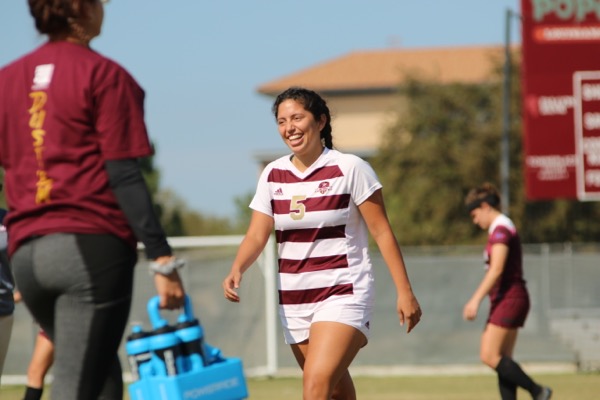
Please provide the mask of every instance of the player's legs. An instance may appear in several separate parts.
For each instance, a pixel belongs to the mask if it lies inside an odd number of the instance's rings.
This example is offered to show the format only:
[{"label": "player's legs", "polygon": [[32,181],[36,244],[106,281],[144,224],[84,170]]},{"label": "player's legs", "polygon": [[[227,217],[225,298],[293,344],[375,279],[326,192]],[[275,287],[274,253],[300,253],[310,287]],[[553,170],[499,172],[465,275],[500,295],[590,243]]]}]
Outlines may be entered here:
[{"label": "player's legs", "polygon": [[48,337],[42,332],[37,335],[32,356],[27,371],[27,378],[28,386],[34,388],[43,388],[45,377],[53,362],[54,348],[52,343]]},{"label": "player's legs", "polygon": [[507,328],[488,323],[485,328],[481,338],[480,349],[480,358],[483,363],[493,369],[496,367],[502,356],[512,357],[512,353],[516,342],[517,334],[518,333],[516,328]]},{"label": "player's legs", "polygon": [[356,400],[356,395],[353,383],[348,370],[349,366],[361,347],[365,346],[366,340],[365,335],[357,329],[343,323],[322,321],[311,324],[309,341],[298,344],[292,345],[292,350],[299,364],[303,370],[303,399],[308,400],[327,400],[331,399],[342,400]]},{"label": "player's legs", "polygon": [[37,335],[31,360],[30,361],[27,372],[27,386],[23,400],[40,400],[42,396],[44,387],[44,379],[53,362],[54,346],[50,340],[42,330]]},{"label": "player's legs", "polygon": [[[495,369],[503,356],[512,358],[512,356],[518,332],[517,329],[510,329],[501,327],[488,323],[481,338],[480,357],[483,363],[489,366],[490,368]],[[517,392],[517,384],[510,380],[505,379],[502,375],[498,374],[498,380],[499,390],[502,400],[515,400]]]},{"label": "player's legs", "polygon": [[112,235],[86,235],[56,234],[36,239],[18,249],[13,259],[17,281],[22,292],[24,301],[44,330],[49,334],[55,345],[54,379],[52,387],[52,398],[68,400],[122,399],[123,389],[117,351],[128,318],[136,253],[125,243]]},{"label": "player's legs", "polygon": [[[56,303],[56,325],[61,328],[55,340],[56,349],[54,375],[55,380],[51,390],[54,399],[122,399],[123,389],[120,365],[118,361],[117,352],[126,324],[130,308],[133,279],[133,269],[137,255],[121,240],[109,235],[77,235],[75,245],[78,251],[72,262],[70,270],[78,271],[66,293],[60,296]],[[57,386],[57,382],[63,383]]]},{"label": "player's legs", "polygon": [[[346,372],[334,387],[331,399],[355,399],[356,397],[354,386],[352,379],[347,369]],[[305,354],[308,349],[308,340],[300,344],[295,344],[291,345],[292,351],[300,367],[304,370]]]},{"label": "player's legs", "polygon": [[[18,282],[20,295],[23,302],[36,320],[41,321],[40,326],[44,325],[46,327],[44,332],[46,336],[49,332],[54,332],[54,304],[56,297],[55,291],[49,291],[45,289],[38,280],[35,274],[32,253],[34,242],[30,241],[21,246],[12,259],[12,265],[16,281]],[[26,387],[23,400],[37,400],[41,399],[43,391],[44,373],[32,369],[40,366],[36,360],[38,358],[40,334],[38,334],[28,369],[27,374],[27,387]],[[51,343],[50,336],[45,337]]]},{"label": "player's legs", "polygon": [[12,315],[0,316],[0,377],[2,376],[3,368],[8,350],[12,329],[13,324],[14,316]]},{"label": "player's legs", "polygon": [[[516,400],[517,390],[517,385],[511,381],[508,380],[499,375],[498,374],[498,379],[499,389],[501,396],[501,400]],[[501,351],[502,356],[512,359],[515,345],[518,334],[518,330],[514,328],[514,334],[509,334],[505,339],[503,347]]]},{"label": "player's legs", "polygon": [[[517,328],[507,328],[488,323],[482,336],[480,356],[483,362],[495,370],[498,375],[500,392],[503,400],[512,400],[516,399],[516,387],[520,386],[529,392],[534,399],[549,399],[552,391],[539,385],[524,372],[518,363],[513,360],[512,356],[518,333]],[[549,393],[544,394],[545,390]]]}]

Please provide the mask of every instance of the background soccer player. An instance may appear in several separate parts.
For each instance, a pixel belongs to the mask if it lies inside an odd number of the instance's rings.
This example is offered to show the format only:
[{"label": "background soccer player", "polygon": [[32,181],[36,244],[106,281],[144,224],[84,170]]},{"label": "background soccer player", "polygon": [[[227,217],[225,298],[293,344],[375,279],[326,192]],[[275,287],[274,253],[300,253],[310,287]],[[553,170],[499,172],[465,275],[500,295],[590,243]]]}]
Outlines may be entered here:
[{"label": "background soccer player", "polygon": [[480,357],[483,362],[497,372],[500,392],[502,400],[515,400],[518,386],[527,390],[535,400],[546,400],[551,398],[552,392],[550,388],[539,385],[530,378],[512,358],[519,328],[523,326],[530,308],[529,296],[523,275],[521,241],[513,222],[505,215],[500,212],[500,197],[496,188],[488,183],[471,190],[466,197],[465,203],[474,224],[489,232],[485,253],[486,273],[479,286],[463,308],[463,319],[473,321],[476,317],[481,301],[489,294],[491,309],[481,338]]}]

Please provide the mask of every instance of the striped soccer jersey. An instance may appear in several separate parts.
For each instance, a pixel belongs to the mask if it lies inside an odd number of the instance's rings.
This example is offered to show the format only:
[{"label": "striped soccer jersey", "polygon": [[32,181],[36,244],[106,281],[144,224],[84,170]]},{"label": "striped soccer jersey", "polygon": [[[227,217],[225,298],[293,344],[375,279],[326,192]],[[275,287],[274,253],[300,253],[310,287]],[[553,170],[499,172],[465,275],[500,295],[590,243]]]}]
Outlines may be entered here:
[{"label": "striped soccer jersey", "polygon": [[357,206],[369,198],[374,192],[382,187],[375,173],[369,164],[358,157],[326,148],[317,161],[301,174],[293,164],[289,155],[278,159],[269,164],[261,174],[255,196],[249,206],[253,209],[273,217],[279,258],[279,279],[278,283],[280,311],[289,316],[309,316],[320,302],[335,300],[355,305],[371,307],[373,302],[373,279],[371,262],[368,253],[368,229],[358,210]]}]

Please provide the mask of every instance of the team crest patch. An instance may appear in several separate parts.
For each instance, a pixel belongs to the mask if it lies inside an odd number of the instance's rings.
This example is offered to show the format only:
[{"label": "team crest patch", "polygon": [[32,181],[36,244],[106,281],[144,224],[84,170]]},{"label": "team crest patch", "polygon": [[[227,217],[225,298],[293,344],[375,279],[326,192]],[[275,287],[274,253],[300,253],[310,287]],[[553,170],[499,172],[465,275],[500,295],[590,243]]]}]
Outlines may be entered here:
[{"label": "team crest patch", "polygon": [[33,81],[32,90],[44,90],[48,88],[51,82],[54,69],[54,64],[45,64],[41,65],[37,65],[35,69]]},{"label": "team crest patch", "polygon": [[324,194],[331,190],[330,185],[330,183],[326,181],[324,181],[320,183],[318,187],[315,191],[321,194]]}]

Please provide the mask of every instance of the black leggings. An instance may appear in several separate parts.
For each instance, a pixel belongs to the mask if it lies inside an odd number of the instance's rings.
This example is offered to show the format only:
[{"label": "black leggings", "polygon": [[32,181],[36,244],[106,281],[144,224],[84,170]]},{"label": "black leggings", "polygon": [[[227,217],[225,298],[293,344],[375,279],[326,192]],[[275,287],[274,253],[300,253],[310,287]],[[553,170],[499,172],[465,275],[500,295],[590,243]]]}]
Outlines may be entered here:
[{"label": "black leggings", "polygon": [[92,400],[96,399],[119,400],[123,398],[122,373],[117,353],[129,315],[133,283],[133,273],[137,258],[136,250],[113,235],[71,234],[52,234],[33,239],[20,246],[11,259],[16,282],[25,303],[34,318],[49,336],[56,348],[53,369],[52,399],[69,400]]}]

